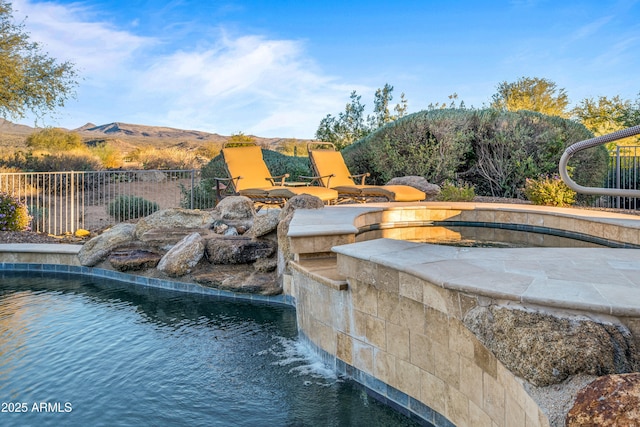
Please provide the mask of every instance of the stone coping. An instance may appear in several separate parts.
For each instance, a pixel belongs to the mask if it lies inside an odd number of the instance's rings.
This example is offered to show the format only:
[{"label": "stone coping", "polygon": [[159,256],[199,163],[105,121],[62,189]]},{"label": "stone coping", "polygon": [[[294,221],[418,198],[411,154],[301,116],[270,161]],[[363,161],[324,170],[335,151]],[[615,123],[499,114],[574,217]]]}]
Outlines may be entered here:
[{"label": "stone coping", "polygon": [[405,272],[445,288],[488,297],[499,300],[510,300],[518,303],[618,316],[640,317],[640,251],[636,249],[579,248],[459,248],[387,239],[377,239],[333,248],[336,253],[372,262]]},{"label": "stone coping", "polygon": [[[518,303],[606,315],[640,317],[640,252],[636,249],[590,248],[462,248],[427,244],[383,238],[355,243],[355,235],[351,233],[352,238],[346,238],[331,247],[332,252],[381,264],[419,277],[436,285],[455,290]],[[637,244],[640,237],[640,216],[571,208],[554,208],[530,205],[422,202],[416,203],[372,204],[357,207],[337,206],[315,211],[298,211],[291,222],[289,234],[292,239],[292,251],[295,252],[294,238],[316,239],[314,248],[320,252],[322,235],[326,229],[333,229],[329,242],[335,242],[337,232],[354,233],[375,223],[399,223],[401,227],[430,216],[436,220],[460,218],[466,220],[475,216],[507,223],[533,223],[546,226],[562,224],[581,232],[618,241],[627,241]],[[428,209],[430,214],[415,214]]]},{"label": "stone coping", "polygon": [[[562,208],[522,204],[478,203],[470,202],[406,202],[404,203],[370,203],[365,206],[342,205],[328,206],[321,210],[299,210],[291,221],[288,236],[292,237],[315,236],[319,234],[333,235],[351,231],[356,233],[361,225],[357,219],[368,213],[395,212],[406,212],[405,220],[415,219],[415,215],[411,215],[410,212],[419,210],[442,211],[488,211],[502,213],[509,218],[509,213],[530,214],[536,214],[549,218],[563,218],[577,220],[583,220],[597,223],[615,225],[640,231],[640,216],[602,211],[573,208]],[[398,222],[398,219],[391,219],[392,222]],[[440,217],[436,220],[444,220]]]},{"label": "stone coping", "polygon": [[15,243],[13,244],[0,244],[0,253],[5,253],[9,252],[14,253],[31,253],[54,254],[66,254],[77,255],[82,247],[82,245],[66,244],[45,244],[23,243]]}]

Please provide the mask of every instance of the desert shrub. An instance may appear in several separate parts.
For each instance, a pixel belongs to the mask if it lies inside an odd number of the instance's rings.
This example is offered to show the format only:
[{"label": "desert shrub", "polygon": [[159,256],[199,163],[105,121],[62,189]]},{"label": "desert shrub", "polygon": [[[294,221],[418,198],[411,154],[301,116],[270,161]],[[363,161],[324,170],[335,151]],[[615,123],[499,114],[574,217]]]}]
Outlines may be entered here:
[{"label": "desert shrub", "polygon": [[108,214],[118,220],[128,220],[143,217],[157,211],[159,208],[158,204],[150,201],[138,196],[128,195],[120,195],[108,204]]},{"label": "desert shrub", "polygon": [[288,156],[299,157],[304,157],[308,156],[308,152],[307,145],[305,142],[298,141],[294,139],[283,140],[279,145],[276,150],[281,153]]},{"label": "desert shrub", "polygon": [[[423,111],[409,115],[385,126],[343,150],[343,155],[352,173],[370,172],[372,183],[383,184],[393,177],[407,175],[420,175],[433,183],[440,184],[448,180],[462,179],[474,186],[476,194],[499,197],[521,197],[526,178],[536,178],[540,175],[557,173],[559,159],[566,148],[574,143],[594,136],[584,127],[574,121],[527,111],[509,112],[496,110],[446,109]],[[574,179],[584,186],[600,186],[606,173],[607,163],[607,152],[603,146],[575,153],[569,164],[575,169]]]},{"label": "desert shrub", "polygon": [[[190,209],[207,209],[215,207],[216,203],[215,185],[215,181],[211,179],[203,179],[193,189],[185,187],[184,185],[180,184],[181,198],[180,207]],[[192,199],[193,201],[193,207],[192,204]]]},{"label": "desert shrub", "polygon": [[51,153],[48,152],[38,151],[23,153],[16,153],[14,160],[11,165],[25,171],[44,172],[75,171],[93,171],[102,169],[102,164],[99,158],[93,155],[85,148]]},{"label": "desert shrub", "polygon": [[142,164],[143,169],[148,170],[172,170],[193,169],[200,166],[195,152],[177,148],[161,149],[148,148],[143,150],[139,149],[131,154],[132,159]]},{"label": "desert shrub", "polygon": [[91,154],[88,149],[84,148],[70,150],[64,150],[51,153],[47,151],[27,151],[17,150],[11,155],[0,160],[0,165],[6,167],[28,172],[47,172],[70,171],[90,171],[102,169],[102,163],[99,158]]},{"label": "desert shrub", "polygon": [[472,201],[476,196],[474,187],[468,183],[460,183],[456,184],[450,181],[445,181],[441,186],[441,191],[435,199],[441,201]]},{"label": "desert shrub", "polygon": [[122,154],[116,147],[111,144],[104,142],[101,143],[97,144],[92,148],[90,148],[90,152],[95,156],[101,161],[103,167],[107,169],[115,169],[123,166],[123,158]]},{"label": "desert shrub", "polygon": [[29,224],[31,220],[26,204],[21,201],[17,198],[12,196],[7,193],[0,193],[0,231],[24,231],[29,229]]},{"label": "desert shrub", "polygon": [[537,205],[556,206],[569,206],[575,203],[576,192],[570,188],[562,181],[560,177],[556,175],[550,176],[546,175],[535,179],[527,178],[525,182],[525,186],[523,190],[524,194],[528,200]]},{"label": "desert shrub", "polygon": [[77,133],[68,131],[60,128],[50,127],[46,127],[29,135],[26,139],[26,145],[31,148],[40,149],[45,149],[51,151],[59,151],[76,149],[82,147],[83,145],[81,136]]},{"label": "desert shrub", "polygon": [[222,147],[222,143],[210,142],[196,149],[196,154],[207,159],[212,159],[219,154]]}]

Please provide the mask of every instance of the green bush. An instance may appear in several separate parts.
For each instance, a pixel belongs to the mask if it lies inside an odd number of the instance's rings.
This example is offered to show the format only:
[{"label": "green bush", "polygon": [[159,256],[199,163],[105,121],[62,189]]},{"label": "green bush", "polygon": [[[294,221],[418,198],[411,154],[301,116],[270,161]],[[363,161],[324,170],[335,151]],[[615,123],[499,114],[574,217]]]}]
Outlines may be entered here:
[{"label": "green bush", "polygon": [[476,196],[474,187],[468,183],[459,184],[457,185],[449,181],[447,181],[441,185],[441,191],[435,199],[441,201],[472,201]]},{"label": "green bush", "polygon": [[299,176],[310,176],[312,174],[308,157],[296,157],[284,155],[275,151],[263,149],[263,157],[269,170],[273,176],[279,176],[287,173],[290,175],[287,181],[296,181],[300,180]]},{"label": "green bush", "polygon": [[[393,177],[407,175],[419,175],[436,184],[459,178],[471,184],[478,195],[500,197],[521,197],[526,178],[536,178],[541,175],[557,173],[559,159],[566,148],[573,143],[594,137],[583,125],[569,120],[528,111],[513,112],[493,110],[444,109],[423,111],[400,118],[342,150],[343,156],[353,174],[371,172],[371,183],[384,184]],[[574,178],[580,185],[600,187],[606,174],[607,152],[604,146],[578,152],[571,158],[570,165],[575,169]]]},{"label": "green bush", "polygon": [[29,224],[31,220],[26,204],[22,202],[17,198],[5,193],[0,193],[0,231],[25,231],[29,230]]},{"label": "green bush", "polygon": [[394,177],[409,175],[423,176],[431,183],[441,183],[449,179],[454,179],[456,171],[464,169],[467,153],[472,152],[471,137],[468,131],[469,121],[464,110],[432,110],[417,113],[401,118],[386,125],[357,142],[342,150],[343,155],[352,174],[370,173],[370,184],[384,184]]},{"label": "green bush", "polygon": [[569,206],[575,203],[576,192],[568,187],[558,175],[552,176],[542,176],[537,179],[527,178],[525,184],[523,191],[527,199],[536,205],[557,206]]},{"label": "green bush", "polygon": [[157,211],[159,207],[157,203],[149,201],[141,197],[130,195],[121,195],[109,203],[108,208],[108,214],[120,221],[143,217]]},{"label": "green bush", "polygon": [[[215,185],[215,181],[211,179],[202,179],[198,185],[193,188],[193,192],[188,188],[181,184],[180,183],[181,199],[180,204],[182,208],[191,209],[207,209],[215,207],[216,203]],[[192,205],[192,199],[193,201],[193,208]]]}]

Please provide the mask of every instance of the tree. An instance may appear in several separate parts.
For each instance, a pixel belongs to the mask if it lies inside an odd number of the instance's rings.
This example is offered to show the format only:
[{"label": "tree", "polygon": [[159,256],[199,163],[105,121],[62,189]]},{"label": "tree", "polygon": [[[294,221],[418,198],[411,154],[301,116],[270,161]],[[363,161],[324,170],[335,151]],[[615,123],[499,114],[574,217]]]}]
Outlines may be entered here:
[{"label": "tree", "polygon": [[496,109],[510,111],[528,110],[548,115],[567,118],[568,114],[566,110],[569,102],[565,89],[558,89],[556,83],[543,78],[535,78],[523,77],[514,83],[502,82],[497,87],[497,93],[493,95],[491,107]]},{"label": "tree", "polygon": [[597,136],[608,134],[624,128],[624,120],[627,110],[631,108],[631,102],[627,100],[622,100],[618,95],[610,99],[605,96],[600,96],[597,101],[592,98],[583,99],[572,111],[573,116],[590,130]]},{"label": "tree", "polygon": [[640,92],[634,103],[629,105],[623,116],[622,120],[625,127],[632,127],[640,124]]},{"label": "tree", "polygon": [[31,148],[60,152],[82,147],[83,145],[81,137],[78,133],[70,132],[60,128],[48,127],[27,136],[26,141],[27,146]]},{"label": "tree", "polygon": [[337,149],[341,149],[347,146],[368,134],[369,130],[364,118],[363,114],[365,106],[360,102],[361,96],[357,95],[356,91],[352,91],[350,97],[350,101],[345,108],[345,112],[339,113],[338,117],[334,117],[329,114],[321,120],[320,124],[316,133],[316,139],[327,142],[333,143]]},{"label": "tree", "polygon": [[329,114],[322,119],[316,132],[316,139],[334,144],[337,149],[341,149],[366,136],[375,130],[406,115],[408,103],[403,92],[399,103],[393,107],[394,115],[390,112],[389,107],[392,100],[393,86],[386,84],[383,88],[378,89],[375,94],[373,115],[364,116],[365,105],[361,103],[361,96],[355,91],[351,91],[350,102],[346,105],[345,110],[336,117]]},{"label": "tree", "polygon": [[[583,99],[572,111],[574,118],[580,122],[597,136],[604,135],[636,125],[640,123],[640,99],[636,100],[634,105],[630,100],[624,100],[617,96],[610,98],[604,96],[600,96],[597,101],[592,98]],[[640,139],[636,136],[608,143],[606,148],[613,149],[618,145],[636,145]]]},{"label": "tree", "polygon": [[14,24],[12,4],[4,0],[0,0],[0,82],[0,114],[5,118],[24,118],[28,111],[32,112],[38,119],[59,107],[63,107],[66,100],[73,95],[72,90],[77,84],[76,75],[73,64],[69,62],[59,63],[41,51],[41,46],[37,43],[30,41],[22,23]]}]

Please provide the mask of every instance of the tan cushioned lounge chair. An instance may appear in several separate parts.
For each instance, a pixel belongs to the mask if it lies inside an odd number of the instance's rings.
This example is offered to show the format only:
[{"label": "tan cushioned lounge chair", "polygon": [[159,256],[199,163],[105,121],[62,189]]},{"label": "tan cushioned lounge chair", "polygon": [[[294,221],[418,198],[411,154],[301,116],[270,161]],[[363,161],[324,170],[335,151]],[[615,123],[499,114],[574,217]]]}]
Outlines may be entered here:
[{"label": "tan cushioned lounge chair", "polygon": [[[369,174],[355,176],[351,175],[340,152],[333,149],[312,149],[309,143],[309,157],[315,173],[323,186],[338,191],[341,200],[366,201],[379,196],[395,202],[405,202],[420,201],[426,198],[425,193],[413,187],[404,185],[387,185],[377,186],[364,184],[364,180]],[[353,178],[361,178],[361,183],[357,185]]]},{"label": "tan cushioned lounge chair", "polygon": [[254,145],[249,146],[227,147],[222,148],[222,155],[230,178],[226,179],[232,186],[236,194],[248,197],[258,203],[283,205],[290,197],[301,194],[308,194],[319,198],[328,205],[339,197],[337,191],[318,186],[287,187],[285,180],[289,174],[277,177],[271,175],[263,158],[261,147]]}]

